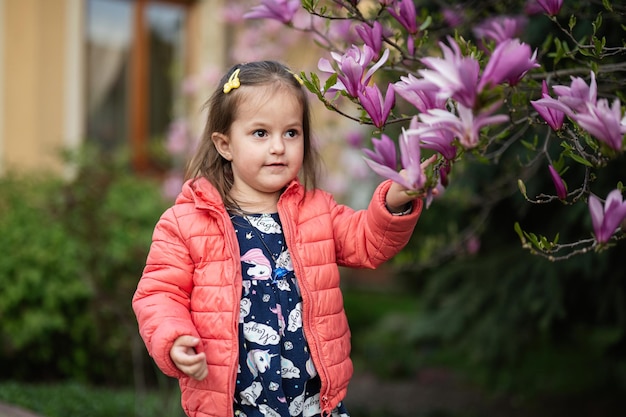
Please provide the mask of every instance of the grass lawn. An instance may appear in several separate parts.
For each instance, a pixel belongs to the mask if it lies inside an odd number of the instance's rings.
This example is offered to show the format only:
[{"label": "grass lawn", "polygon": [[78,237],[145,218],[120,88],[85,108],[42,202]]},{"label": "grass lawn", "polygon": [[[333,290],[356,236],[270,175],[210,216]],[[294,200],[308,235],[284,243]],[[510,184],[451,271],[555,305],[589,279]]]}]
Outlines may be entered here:
[{"label": "grass lawn", "polygon": [[0,385],[0,401],[27,409],[46,417],[159,417],[183,417],[184,415],[180,406],[178,388],[150,392],[144,395],[137,395],[131,388],[125,389],[117,389],[87,386],[82,384],[70,382],[38,385],[34,384],[26,384],[2,381]]}]

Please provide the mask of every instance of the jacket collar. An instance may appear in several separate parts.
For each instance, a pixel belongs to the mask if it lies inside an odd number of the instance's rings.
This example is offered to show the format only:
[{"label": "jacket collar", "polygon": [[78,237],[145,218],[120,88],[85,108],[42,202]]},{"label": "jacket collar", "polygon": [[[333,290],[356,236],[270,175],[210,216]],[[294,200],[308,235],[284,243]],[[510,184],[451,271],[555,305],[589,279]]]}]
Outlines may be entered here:
[{"label": "jacket collar", "polygon": [[216,188],[204,177],[199,177],[197,178],[188,180],[184,184],[181,192],[178,196],[175,203],[178,204],[193,203],[197,209],[217,209],[221,207],[223,211],[224,204]]},{"label": "jacket collar", "polygon": [[[217,189],[204,177],[187,180],[184,184],[181,192],[176,199],[175,204],[193,203],[197,209],[216,209],[222,211],[224,210],[224,203]],[[302,199],[304,195],[304,188],[301,184],[298,179],[293,179],[287,186],[280,198],[280,200],[295,198],[298,201]]]}]

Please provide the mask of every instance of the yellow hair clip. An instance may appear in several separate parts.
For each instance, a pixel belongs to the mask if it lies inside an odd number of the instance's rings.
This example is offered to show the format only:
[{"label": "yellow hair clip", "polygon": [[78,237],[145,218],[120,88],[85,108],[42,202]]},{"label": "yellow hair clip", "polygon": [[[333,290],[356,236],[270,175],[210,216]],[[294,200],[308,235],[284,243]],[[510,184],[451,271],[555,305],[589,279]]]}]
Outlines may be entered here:
[{"label": "yellow hair clip", "polygon": [[228,80],[224,85],[223,88],[223,92],[226,94],[230,92],[231,90],[236,89],[240,87],[240,81],[238,77],[240,70],[238,67],[231,75]]},{"label": "yellow hair clip", "polygon": [[294,72],[289,70],[289,71],[299,83],[300,85],[304,85],[304,83],[300,76]]}]

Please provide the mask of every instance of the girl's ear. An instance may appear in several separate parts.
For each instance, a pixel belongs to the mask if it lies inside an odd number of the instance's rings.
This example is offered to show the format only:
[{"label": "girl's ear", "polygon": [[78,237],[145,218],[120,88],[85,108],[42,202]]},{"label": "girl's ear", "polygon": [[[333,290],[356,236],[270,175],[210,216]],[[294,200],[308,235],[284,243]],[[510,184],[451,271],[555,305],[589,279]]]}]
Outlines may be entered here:
[{"label": "girl's ear", "polygon": [[217,151],[225,160],[232,161],[232,155],[230,151],[230,144],[228,136],[221,133],[215,132],[211,134],[211,138]]}]

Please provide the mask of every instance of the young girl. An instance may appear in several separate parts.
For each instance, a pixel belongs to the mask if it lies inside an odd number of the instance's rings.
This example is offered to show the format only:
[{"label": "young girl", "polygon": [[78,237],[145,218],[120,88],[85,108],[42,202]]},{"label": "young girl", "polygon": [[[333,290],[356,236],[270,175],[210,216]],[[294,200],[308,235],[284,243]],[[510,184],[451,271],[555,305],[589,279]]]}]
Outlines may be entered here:
[{"label": "young girl", "polygon": [[343,307],[338,266],[374,268],[395,255],[408,242],[422,208],[422,201],[411,196],[399,185],[388,180],[379,185],[367,210],[357,211],[336,203],[330,194],[315,189],[316,155],[310,133],[309,106],[300,78],[280,63],[265,61],[237,65],[229,70],[210,99],[208,119],[202,140],[190,163],[187,180],[173,207],[165,212],[156,226],[145,269],[132,302],[142,337],[151,356],[165,374],[179,379],[183,408],[189,417],[261,416],[348,416],[343,401],[353,369],[350,359],[350,333]]}]

